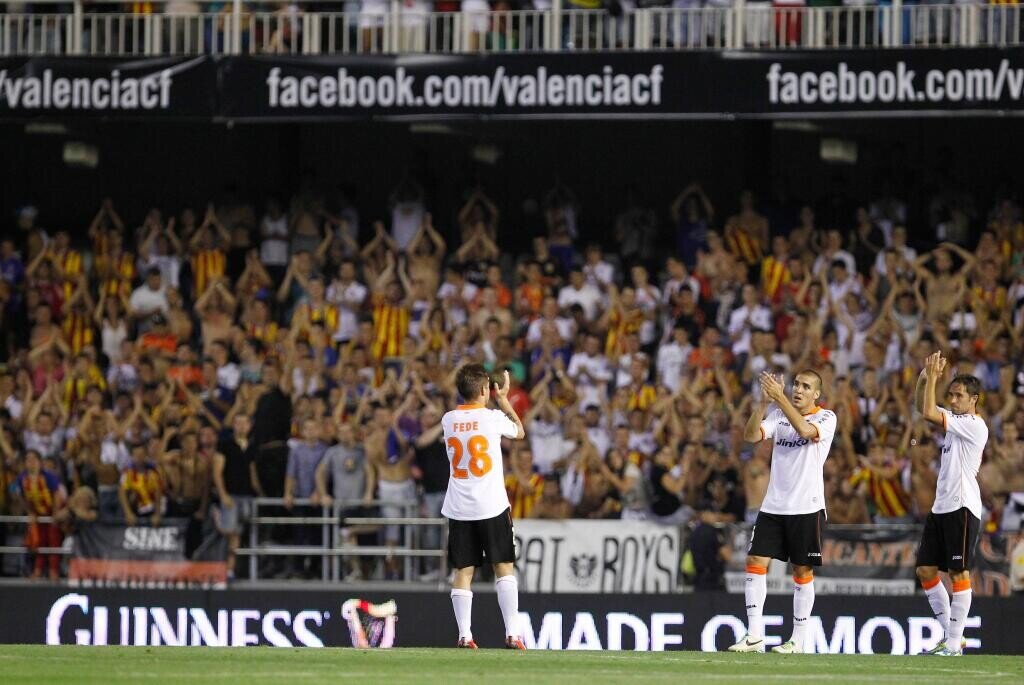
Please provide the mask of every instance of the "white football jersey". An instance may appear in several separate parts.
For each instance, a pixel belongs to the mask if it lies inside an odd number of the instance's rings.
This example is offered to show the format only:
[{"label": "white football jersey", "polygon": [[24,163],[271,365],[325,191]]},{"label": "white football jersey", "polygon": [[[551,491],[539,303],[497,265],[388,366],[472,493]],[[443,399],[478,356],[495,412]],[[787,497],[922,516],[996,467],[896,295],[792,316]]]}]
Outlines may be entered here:
[{"label": "white football jersey", "polygon": [[818,430],[818,436],[812,439],[802,438],[779,408],[774,406],[760,425],[763,439],[773,439],[773,446],[768,489],[760,508],[762,512],[780,515],[792,515],[814,513],[825,509],[823,469],[837,427],[837,417],[833,411],[818,407],[811,413],[803,415],[805,419]]},{"label": "white football jersey", "polygon": [[510,505],[505,487],[501,446],[501,437],[515,438],[518,433],[517,425],[501,411],[489,409],[481,405],[460,405],[457,409],[447,412],[442,418],[443,433],[451,467],[449,483],[442,509],[442,515],[453,520],[480,520],[492,518],[504,512]]},{"label": "white football jersey", "polygon": [[955,414],[941,407],[938,411],[942,414],[945,434],[941,455],[941,462],[932,512],[936,514],[950,513],[965,507],[977,518],[982,518],[982,503],[977,475],[981,464],[983,452],[988,439],[988,428],[984,420],[976,414]]}]

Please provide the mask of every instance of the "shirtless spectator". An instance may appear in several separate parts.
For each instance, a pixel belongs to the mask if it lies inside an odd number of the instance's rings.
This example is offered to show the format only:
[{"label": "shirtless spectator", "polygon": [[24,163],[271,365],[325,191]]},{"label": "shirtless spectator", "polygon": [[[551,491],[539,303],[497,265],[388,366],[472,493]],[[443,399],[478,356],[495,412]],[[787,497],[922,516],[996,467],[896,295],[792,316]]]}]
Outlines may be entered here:
[{"label": "shirtless spectator", "polygon": [[[409,505],[416,500],[416,492],[411,470],[414,453],[409,447],[407,439],[399,425],[399,420],[409,405],[405,402],[396,410],[378,406],[373,411],[373,420],[365,441],[367,457],[373,468],[378,489],[378,497],[381,501],[381,515],[386,518],[396,518],[411,515]],[[390,547],[397,547],[403,540],[402,535],[403,527],[389,524],[385,529],[385,544]],[[398,558],[388,557],[385,562],[387,579],[397,579],[399,572]]]},{"label": "shirtless spectator", "polygon": [[188,518],[188,528],[186,532],[186,556],[190,557],[201,541],[203,523],[206,519],[211,488],[211,463],[199,450],[199,427],[193,419],[183,425],[180,434],[173,427],[164,432],[165,445],[172,438],[177,437],[178,448],[165,452],[159,468],[168,492],[168,517]]}]

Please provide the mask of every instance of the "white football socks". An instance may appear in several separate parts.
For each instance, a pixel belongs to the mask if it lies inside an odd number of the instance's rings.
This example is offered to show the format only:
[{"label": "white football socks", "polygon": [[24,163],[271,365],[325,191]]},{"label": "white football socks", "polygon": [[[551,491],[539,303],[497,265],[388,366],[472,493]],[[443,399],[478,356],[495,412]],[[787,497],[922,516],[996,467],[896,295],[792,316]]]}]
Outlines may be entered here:
[{"label": "white football socks", "polygon": [[460,640],[472,640],[471,623],[473,592],[469,590],[457,589],[452,589],[451,593],[451,597],[453,608],[459,631],[459,636]]},{"label": "white football socks", "polygon": [[515,575],[508,575],[496,579],[495,586],[499,605],[505,625],[506,637],[518,637],[518,584]]},{"label": "white football socks", "polygon": [[793,613],[793,628],[792,641],[802,649],[807,629],[807,624],[814,604],[815,594],[813,576],[809,576],[802,578],[794,578]]},{"label": "white football socks", "polygon": [[758,567],[747,566],[745,589],[746,610],[748,619],[747,633],[750,637],[756,639],[764,639],[763,608],[767,593],[766,574],[768,570]]},{"label": "white football socks", "polygon": [[944,585],[937,576],[929,587],[923,583],[924,591],[934,616],[941,624],[943,631],[943,638],[948,637],[950,625],[949,620],[951,603],[949,594]]},{"label": "white football socks", "polygon": [[953,585],[954,590],[950,606],[949,619],[949,629],[947,635],[946,648],[952,651],[961,651],[961,641],[972,600],[972,592],[969,581],[956,581]]}]

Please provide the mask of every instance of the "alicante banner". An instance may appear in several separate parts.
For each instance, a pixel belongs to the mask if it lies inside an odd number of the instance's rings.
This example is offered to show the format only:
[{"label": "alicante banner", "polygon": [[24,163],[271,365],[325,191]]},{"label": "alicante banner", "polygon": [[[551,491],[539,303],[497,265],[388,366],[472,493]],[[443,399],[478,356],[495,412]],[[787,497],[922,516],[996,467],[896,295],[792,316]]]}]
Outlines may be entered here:
[{"label": "alicante banner", "polygon": [[136,59],[35,57],[0,59],[0,119],[70,119],[84,117],[111,119],[166,118],[247,121],[470,118],[705,118],[896,115],[939,116],[951,113],[1024,113],[1024,48],[916,49],[582,52],[457,55],[216,56]]},{"label": "alicante banner", "polygon": [[554,521],[527,519],[515,522],[517,558],[516,566],[520,589],[527,592],[609,593],[613,592],[668,593],[675,591],[680,559],[680,532],[678,527],[639,521],[564,520]]},{"label": "alicante banner", "polygon": [[69,562],[69,583],[76,586],[168,586],[223,587],[227,580],[226,549],[223,539],[215,534],[208,536],[189,559],[186,555],[185,545],[189,521],[169,518],[156,527],[96,523],[83,526],[75,533],[73,556]]},{"label": "alicante banner", "polygon": [[[447,591],[423,592],[345,589],[236,589],[222,590],[83,589],[38,585],[31,587],[0,586],[0,600],[6,621],[0,622],[0,643],[154,646],[161,645],[226,647],[265,646],[288,647],[450,647],[457,632]],[[746,619],[742,597],[719,592],[665,595],[523,593],[519,604],[521,633],[528,649],[639,651],[698,650],[708,652],[721,651],[744,636]],[[943,631],[923,595],[895,598],[818,596],[807,630],[804,651],[839,654],[920,654],[941,639]],[[1016,628],[1024,606],[1022,598],[975,598],[965,623],[969,654],[1022,654],[1024,647]],[[484,648],[504,645],[503,625],[495,602],[481,591],[476,595],[481,604],[492,604],[494,610],[474,612],[474,639]],[[765,609],[765,637],[769,647],[780,643],[790,635],[792,603],[789,597],[769,597]]]}]

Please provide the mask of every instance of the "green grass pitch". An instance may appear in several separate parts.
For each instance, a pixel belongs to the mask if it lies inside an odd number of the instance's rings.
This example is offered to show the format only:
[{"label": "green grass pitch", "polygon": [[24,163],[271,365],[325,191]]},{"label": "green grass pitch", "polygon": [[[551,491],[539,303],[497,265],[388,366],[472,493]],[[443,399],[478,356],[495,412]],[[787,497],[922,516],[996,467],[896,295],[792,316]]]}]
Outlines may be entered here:
[{"label": "green grass pitch", "polygon": [[0,680],[4,685],[65,683],[106,685],[158,683],[274,685],[298,685],[356,683],[395,685],[402,683],[465,683],[530,685],[586,683],[760,683],[764,682],[893,683],[1024,683],[1024,657],[973,655],[957,658],[850,655],[773,655],[685,652],[634,653],[630,652],[588,652],[425,649],[364,650],[335,649],[146,647],[0,646]]}]

